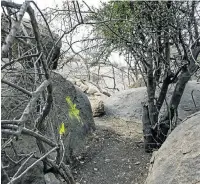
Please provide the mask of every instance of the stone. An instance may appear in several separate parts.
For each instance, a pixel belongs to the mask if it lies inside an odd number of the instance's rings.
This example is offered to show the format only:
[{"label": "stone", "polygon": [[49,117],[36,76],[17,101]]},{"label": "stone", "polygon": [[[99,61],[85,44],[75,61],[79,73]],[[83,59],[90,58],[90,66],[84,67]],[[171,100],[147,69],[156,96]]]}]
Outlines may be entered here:
[{"label": "stone", "polygon": [[87,85],[83,84],[82,84],[78,87],[82,90],[80,91],[86,92],[89,88]]},{"label": "stone", "polygon": [[92,99],[90,97],[91,108],[92,106],[93,117],[99,117],[105,114],[104,108],[104,104],[103,101],[96,98]]},{"label": "stone", "polygon": [[100,92],[94,87],[90,86],[88,90],[85,92],[90,95],[95,95],[93,94]]},{"label": "stone", "polygon": [[145,100],[144,99],[146,94],[146,89],[145,87],[142,87],[138,88],[134,88],[118,92],[112,95],[111,97],[104,99],[104,102],[105,114],[109,116],[113,116],[119,118],[121,118],[127,120],[141,120],[142,114],[142,107],[141,102]]},{"label": "stone", "polygon": [[139,165],[141,163],[139,161],[134,163],[135,165]]},{"label": "stone", "polygon": [[44,175],[45,180],[46,184],[62,184],[62,182],[58,179],[57,179],[53,173],[48,173]]},{"label": "stone", "polygon": [[[112,116],[124,119],[129,121],[140,120],[142,119],[142,105],[141,103],[147,100],[147,96],[146,87],[141,87],[137,88],[134,88],[118,92],[108,98],[105,98],[104,102],[105,114],[109,116]],[[200,93],[199,91],[200,87],[200,83],[199,83],[195,81],[189,81],[186,86],[182,97],[179,106],[178,111],[179,121],[183,120],[183,119],[192,114],[200,110]],[[166,97],[169,104],[169,102],[173,92],[173,87],[169,87],[169,89]],[[166,110],[166,105],[163,105],[162,109],[162,112]],[[193,102],[192,95],[193,94],[194,101]]]},{"label": "stone", "polygon": [[162,184],[166,183],[171,184],[176,184],[181,183],[179,184],[200,183],[200,133],[199,135],[200,129],[200,111],[189,117],[174,129],[158,151],[154,154],[150,164],[148,177],[147,178],[145,184]]},{"label": "stone", "polygon": [[94,168],[94,171],[98,171],[98,168]]},{"label": "stone", "polygon": [[79,80],[77,80],[75,84],[78,86],[81,86],[83,83]]},{"label": "stone", "polygon": [[[87,97],[81,90],[77,88],[70,82],[65,79],[60,75],[54,72],[51,73],[51,78],[53,89],[53,105],[48,115],[45,119],[45,131],[43,134],[53,141],[58,137],[59,129],[61,123],[63,122],[68,132],[62,137],[64,142],[65,150],[64,162],[69,164],[70,157],[73,152],[74,157],[75,156],[80,153],[85,146],[85,139],[89,133],[95,130],[95,126],[90,103]],[[17,96],[15,98],[8,97],[2,98],[2,119],[18,119],[23,111],[27,103],[20,104],[20,102],[24,102],[27,97],[17,90],[6,91],[7,88],[4,89],[2,89],[2,95],[5,91],[5,93],[10,96]],[[35,152],[36,156],[40,156],[37,144],[34,138],[26,135],[21,135],[18,139],[13,141],[15,146],[16,151],[19,153],[27,154],[31,152]],[[66,96],[69,96],[74,105],[76,103],[76,107],[79,111],[81,121],[75,118],[70,118],[69,113],[69,106],[66,101]],[[34,118],[37,117],[37,108],[32,113],[30,117],[29,122],[27,122],[26,127],[32,129],[34,128]],[[9,148],[4,150],[7,151],[12,159],[14,156]],[[51,154],[52,159],[55,159],[56,153]],[[49,148],[45,143],[46,148],[49,149]],[[12,113],[9,112],[12,110]]]}]

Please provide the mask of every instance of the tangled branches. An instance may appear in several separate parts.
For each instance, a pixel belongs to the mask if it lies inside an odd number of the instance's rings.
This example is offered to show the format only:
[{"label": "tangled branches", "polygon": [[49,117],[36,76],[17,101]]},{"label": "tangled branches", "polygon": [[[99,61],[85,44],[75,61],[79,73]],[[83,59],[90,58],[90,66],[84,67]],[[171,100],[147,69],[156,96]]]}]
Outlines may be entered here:
[{"label": "tangled branches", "polygon": [[[45,119],[48,115],[52,107],[53,101],[53,92],[51,78],[51,69],[54,68],[54,63],[58,60],[60,52],[56,52],[61,48],[61,40],[64,36],[72,31],[76,27],[72,27],[68,32],[64,32],[60,38],[52,33],[47,22],[45,26],[39,25],[33,9],[30,5],[34,5],[44,19],[45,19],[35,3],[31,1],[24,1],[23,5],[5,1],[1,1],[2,11],[3,9],[2,20],[2,46],[1,50],[2,54],[2,63],[1,67],[2,73],[2,118],[1,122],[2,134],[2,163],[1,167],[3,172],[3,180],[10,184],[18,180],[31,169],[36,166],[39,162],[43,162],[44,172],[51,168],[68,183],[74,183],[74,180],[67,165],[63,161],[63,152],[65,151],[62,145],[62,139],[52,131],[47,132],[47,126]],[[35,142],[34,151],[24,153],[20,148],[21,141],[28,142],[31,140]],[[30,164],[26,165],[31,159],[35,160]],[[24,19],[27,13],[30,19]]]}]

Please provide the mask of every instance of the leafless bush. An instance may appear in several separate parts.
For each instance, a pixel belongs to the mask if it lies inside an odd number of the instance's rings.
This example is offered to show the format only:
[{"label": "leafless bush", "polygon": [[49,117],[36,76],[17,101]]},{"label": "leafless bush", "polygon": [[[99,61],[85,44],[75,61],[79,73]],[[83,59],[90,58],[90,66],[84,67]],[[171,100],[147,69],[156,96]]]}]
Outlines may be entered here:
[{"label": "leafless bush", "polygon": [[[2,134],[2,158],[12,164],[5,165],[2,161],[2,170],[6,178],[8,183],[13,183],[19,179],[29,170],[42,160],[45,169],[52,168],[68,183],[74,183],[74,180],[67,165],[63,161],[63,157],[65,150],[62,139],[62,135],[59,135],[59,131],[53,138],[49,136],[51,132],[45,132],[46,128],[45,119],[48,116],[53,104],[53,92],[51,78],[51,69],[54,68],[54,63],[57,62],[60,52],[57,52],[61,45],[61,40],[65,35],[69,35],[73,31],[82,23],[81,17],[77,18],[80,21],[67,22],[68,26],[67,28],[63,29],[59,37],[50,31],[49,18],[44,15],[33,1],[26,1],[22,4],[18,4],[6,1],[2,1],[1,4],[3,12],[2,17],[2,56],[1,60],[2,80],[1,78],[2,86],[2,118],[1,122]],[[25,154],[20,154],[14,147],[19,143],[15,140],[24,135],[36,140],[37,146],[35,150],[39,149],[39,156],[36,152],[32,152]],[[18,170],[11,176],[6,172],[12,167],[13,164],[18,166]],[[36,8],[40,18],[44,21],[44,25],[39,24],[32,6]],[[25,167],[26,163],[32,158],[36,158],[35,162]],[[56,151],[56,158],[52,159],[52,153]],[[14,151],[14,155],[10,155],[10,150]],[[73,2],[70,6],[74,6],[78,7],[78,3],[75,6]],[[29,19],[23,18],[27,15],[29,15]],[[72,20],[71,19],[68,15],[68,20]]]}]

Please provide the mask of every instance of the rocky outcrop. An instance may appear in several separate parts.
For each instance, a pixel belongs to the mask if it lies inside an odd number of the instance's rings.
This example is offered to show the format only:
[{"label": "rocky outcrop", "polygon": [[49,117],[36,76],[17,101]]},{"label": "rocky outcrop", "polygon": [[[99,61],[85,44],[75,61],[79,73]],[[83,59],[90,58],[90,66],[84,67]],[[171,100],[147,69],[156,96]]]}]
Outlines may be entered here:
[{"label": "rocky outcrop", "polygon": [[[107,99],[104,100],[105,109],[105,113],[108,115],[112,116],[119,117],[130,120],[138,119],[141,120],[142,114],[142,107],[141,103],[145,101],[146,101],[147,97],[146,88],[144,87],[138,87],[140,88],[135,88],[127,90],[122,91],[115,94],[110,97],[109,100]],[[198,111],[199,109],[200,111],[200,83],[199,83],[195,81],[189,81],[186,87],[179,105],[178,111],[179,121],[183,120],[185,118],[193,113]],[[172,97],[173,90],[174,86],[170,87],[167,94],[167,98],[168,102],[169,102],[171,95]],[[166,110],[166,106],[164,105],[162,109],[162,111]]]},{"label": "rocky outcrop", "polygon": [[200,183],[200,124],[200,111],[187,118],[184,122],[174,129],[174,131],[169,135],[167,139],[158,151],[154,153],[152,158],[148,176],[146,180],[145,184],[162,184],[166,183],[171,184],[190,184],[194,183],[196,184]]},{"label": "rocky outcrop", "polygon": [[73,79],[71,80],[73,84],[80,88],[81,90],[82,91],[89,96],[111,96],[111,94],[106,91],[99,88],[90,82],[89,82],[85,80],[77,79]]}]

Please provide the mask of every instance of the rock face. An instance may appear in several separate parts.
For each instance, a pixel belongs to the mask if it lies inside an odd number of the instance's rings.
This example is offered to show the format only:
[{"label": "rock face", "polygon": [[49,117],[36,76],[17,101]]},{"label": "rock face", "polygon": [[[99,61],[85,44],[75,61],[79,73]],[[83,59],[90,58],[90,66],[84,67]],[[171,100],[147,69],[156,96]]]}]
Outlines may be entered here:
[{"label": "rock face", "polygon": [[[84,139],[88,133],[95,129],[91,106],[89,101],[86,95],[77,88],[75,88],[73,84],[65,79],[61,75],[52,72],[51,76],[53,88],[53,105],[49,114],[45,120],[45,135],[53,140],[58,139],[59,135],[59,128],[62,122],[64,123],[68,134],[70,131],[70,136],[63,135],[63,140],[65,148],[65,153],[64,162],[68,162],[72,149],[74,154],[78,153],[84,145]],[[10,119],[19,118],[24,109],[27,104],[20,104],[15,102],[20,101],[25,101],[25,97],[19,95],[19,99],[15,98],[6,98],[2,100],[2,119]],[[21,135],[18,140],[14,141],[15,148],[18,153],[22,153],[26,154],[37,151],[35,152],[38,157],[39,151],[35,139],[29,136],[25,135]],[[79,121],[75,118],[71,118],[69,115],[69,106],[66,101],[66,96],[69,96],[74,105],[75,103],[76,107],[79,111],[81,121]],[[27,127],[31,129],[34,127],[34,118],[37,112],[32,112],[33,114],[30,118],[30,122]],[[12,94],[15,96],[20,92],[16,90],[11,90]],[[10,157],[14,156],[9,148],[5,150],[9,153]],[[55,153],[50,154],[54,160]],[[10,113],[10,109],[12,109],[12,113]]]},{"label": "rock face", "polygon": [[[119,117],[130,120],[138,119],[141,120],[142,114],[142,107],[141,102],[145,101],[147,96],[146,89],[145,87],[141,87],[139,88],[135,88],[116,93],[116,94],[112,95],[109,99],[104,100],[105,109],[105,113],[112,116]],[[180,103],[179,106],[178,113],[180,120],[182,120],[193,113],[198,111],[199,109],[200,111],[200,84],[195,81],[189,81],[186,87]],[[170,87],[168,91],[167,97],[168,103],[173,92],[173,87]],[[162,110],[166,110],[166,109],[165,105],[162,109]],[[192,95],[193,93],[194,103],[193,101],[191,93]]]},{"label": "rock face", "polygon": [[148,176],[146,180],[145,184],[162,184],[166,183],[171,184],[193,184],[191,183],[199,184],[200,182],[200,123],[200,111],[199,111],[186,120],[176,128],[174,130],[169,136],[160,149],[156,152],[152,158]]}]

